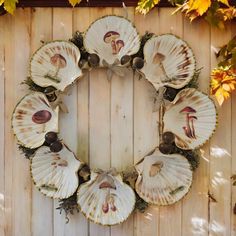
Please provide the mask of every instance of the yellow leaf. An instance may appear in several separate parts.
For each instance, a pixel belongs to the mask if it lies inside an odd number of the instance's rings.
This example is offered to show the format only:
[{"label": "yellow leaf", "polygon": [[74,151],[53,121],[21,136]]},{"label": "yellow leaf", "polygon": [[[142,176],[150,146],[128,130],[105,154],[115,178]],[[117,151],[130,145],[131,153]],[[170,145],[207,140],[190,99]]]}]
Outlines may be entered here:
[{"label": "yellow leaf", "polygon": [[136,8],[136,11],[140,12],[140,13],[145,15],[146,14],[156,5],[158,4],[160,0],[139,0],[138,5]]},{"label": "yellow leaf", "polygon": [[82,0],[68,0],[70,4],[74,7],[75,5],[80,3]]},{"label": "yellow leaf", "polygon": [[189,12],[193,10],[196,10],[197,11],[199,15],[203,15],[208,9],[211,5],[211,0],[191,0],[188,2],[189,8],[188,12],[189,10]]},{"label": "yellow leaf", "polygon": [[229,6],[228,0],[218,0],[218,2],[220,2],[228,6]]},{"label": "yellow leaf", "polygon": [[11,14],[13,14],[16,8],[16,3],[18,3],[18,0],[4,0],[4,9]]}]

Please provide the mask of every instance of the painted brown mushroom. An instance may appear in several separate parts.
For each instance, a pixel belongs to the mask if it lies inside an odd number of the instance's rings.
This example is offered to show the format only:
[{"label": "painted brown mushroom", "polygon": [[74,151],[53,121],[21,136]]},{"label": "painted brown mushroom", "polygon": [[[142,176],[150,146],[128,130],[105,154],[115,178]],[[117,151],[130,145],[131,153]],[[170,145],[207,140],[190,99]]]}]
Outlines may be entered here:
[{"label": "painted brown mushroom", "polygon": [[123,46],[124,48],[124,41],[122,40],[117,40],[116,43],[116,53],[120,53],[118,52],[120,51]]},{"label": "painted brown mushroom", "polygon": [[165,59],[165,55],[161,54],[162,53],[157,52],[153,58],[153,62],[154,64],[158,64],[164,61]]},{"label": "painted brown mushroom", "polygon": [[107,43],[111,44],[112,50],[112,54],[117,54],[116,44],[116,40],[120,37],[120,34],[118,32],[114,31],[108,31],[104,36],[103,40],[104,40],[105,43]]},{"label": "painted brown mushroom", "polygon": [[67,63],[66,64],[66,59],[60,54],[56,54],[50,58],[50,60],[51,64],[58,68],[58,69],[65,68]]},{"label": "painted brown mushroom", "polygon": [[[180,113],[186,114],[186,126],[183,127],[183,129],[185,133],[186,136],[190,138],[196,138],[195,133],[195,131],[193,122],[194,118],[196,121],[197,117],[195,116],[190,116],[190,114],[192,114],[196,113],[196,110],[189,106],[188,106],[184,108],[180,111]],[[191,122],[191,128],[190,125],[190,120]]]}]

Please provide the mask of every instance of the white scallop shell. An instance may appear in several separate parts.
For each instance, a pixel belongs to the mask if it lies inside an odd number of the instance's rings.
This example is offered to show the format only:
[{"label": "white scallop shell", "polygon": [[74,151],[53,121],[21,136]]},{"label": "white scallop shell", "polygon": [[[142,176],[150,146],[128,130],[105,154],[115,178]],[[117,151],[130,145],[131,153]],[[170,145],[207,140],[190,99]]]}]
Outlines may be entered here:
[{"label": "white scallop shell", "polygon": [[116,16],[106,16],[99,19],[92,23],[89,28],[85,34],[84,39],[84,45],[86,49],[89,53],[93,53],[97,54],[100,58],[100,63],[104,60],[109,64],[113,64],[117,59],[120,60],[122,56],[127,55],[132,55],[138,52],[140,45],[140,38],[136,30],[136,29],[130,21],[122,17]]},{"label": "white scallop shell", "polygon": [[[84,215],[91,220],[96,223],[104,225],[113,225],[118,224],[126,220],[133,210],[135,205],[135,195],[133,190],[126,184],[122,180],[121,175],[113,175],[112,173],[106,172],[98,173],[92,172],[90,181],[83,184],[79,187],[78,194],[78,203]],[[102,188],[102,185],[107,186]]]},{"label": "white scallop shell", "polygon": [[59,90],[63,91],[67,86],[73,83],[76,79],[82,75],[82,72],[78,65],[80,57],[80,51],[73,43],[65,41],[53,41],[44,45],[36,51],[32,57],[30,64],[30,75],[32,80],[39,86],[44,87],[52,86]]},{"label": "white scallop shell", "polygon": [[[29,94],[22,98],[22,100],[17,104],[12,116],[12,125],[14,133],[21,144],[26,147],[31,148],[36,148],[40,146],[44,143],[45,139],[45,134],[50,131],[58,132],[58,107],[54,110],[53,110],[44,94],[39,92],[35,92]],[[34,123],[33,118],[34,114],[41,111],[45,111],[52,116],[50,118],[47,122],[39,123]]]},{"label": "white scallop shell", "polygon": [[81,166],[81,161],[77,160],[73,152],[71,152],[63,143],[63,149],[59,152],[51,152],[49,146],[43,146],[38,149],[32,159],[31,163],[31,167],[32,177],[36,186],[39,190],[41,192],[47,196],[56,199],[62,199],[67,198],[74,194],[79,184],[78,171]]},{"label": "white scallop shell", "polygon": [[136,182],[135,187],[136,191],[140,197],[149,203],[159,205],[169,205],[174,203],[178,201],[185,196],[188,192],[190,188],[192,181],[192,173],[190,165],[186,158],[178,154],[164,155],[157,149],[154,153],[149,156],[147,156],[139,163],[135,167],[139,175]]},{"label": "white scallop shell", "polygon": [[188,84],[192,78],[195,72],[195,60],[194,55],[191,49],[186,42],[175,36],[170,34],[164,34],[166,35],[157,36],[153,37],[147,41],[144,47],[144,60],[145,58],[144,67],[140,71],[144,74],[147,80],[150,81],[157,90],[164,85],[175,88],[181,88]]},{"label": "white scallop shell", "polygon": [[214,131],[216,126],[217,120],[216,108],[212,100],[207,96],[193,88],[189,88],[183,90],[178,93],[172,103],[166,107],[166,110],[163,117],[164,128],[164,132],[169,131],[176,135],[175,142],[178,147],[182,149],[193,149],[198,147],[202,145],[210,138]]}]

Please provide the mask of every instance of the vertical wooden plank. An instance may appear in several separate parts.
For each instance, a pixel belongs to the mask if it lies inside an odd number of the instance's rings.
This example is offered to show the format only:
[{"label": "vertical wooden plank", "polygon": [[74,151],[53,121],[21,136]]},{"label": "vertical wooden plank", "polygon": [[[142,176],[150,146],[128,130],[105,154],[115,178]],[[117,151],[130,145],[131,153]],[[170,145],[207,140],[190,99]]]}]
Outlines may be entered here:
[{"label": "vertical wooden plank", "polygon": [[5,46],[5,81],[9,81],[5,85],[5,91],[9,91],[5,95],[5,123],[4,134],[5,138],[4,167],[4,176],[5,194],[4,198],[5,202],[4,208],[5,214],[5,235],[13,235],[13,203],[12,199],[13,193],[12,194],[13,172],[13,161],[16,151],[16,146],[11,129],[10,117],[7,110],[13,111],[15,104],[16,99],[15,90],[15,79],[14,72],[12,69],[12,64],[14,52],[13,44],[14,46],[14,24],[13,19],[9,16],[5,16],[4,34],[4,38],[6,43]]},{"label": "vertical wooden plank", "polygon": [[[47,198],[43,195],[34,187],[32,195],[32,235],[37,236],[42,236],[40,235],[49,236],[53,236],[53,203],[52,199]],[[52,8],[37,8],[32,10],[32,17],[31,40],[31,54],[36,50],[42,45],[41,41],[47,42],[52,39]]]},{"label": "vertical wooden plank", "polygon": [[[232,135],[231,142],[232,154],[231,171],[232,175],[236,175],[236,158],[235,160],[236,152],[236,148],[234,144],[236,139],[236,110],[235,106],[236,100],[236,93],[234,92],[232,93],[231,106],[232,116],[231,121],[231,125]],[[234,207],[236,203],[236,186],[232,186],[231,189],[231,202],[232,200],[231,207],[231,236],[236,236],[236,214],[234,214]],[[232,23],[231,24],[231,29],[232,33],[231,34],[233,38],[236,34],[236,25]]]},{"label": "vertical wooden plank", "polygon": [[[202,149],[202,155],[200,159],[200,164],[198,168],[194,173],[193,183],[189,193],[183,200],[182,232],[184,236],[187,236],[193,234],[208,235],[208,192],[209,170],[209,146],[207,143]],[[203,20],[199,20],[195,22],[190,23],[188,19],[184,19],[184,39],[189,45],[192,49],[195,55],[197,64],[197,68],[202,68],[201,73],[199,79],[199,89],[204,92],[208,92],[209,88],[210,70],[210,28],[208,24]]]},{"label": "vertical wooden plank", "polygon": [[[131,167],[133,164],[133,72],[132,70],[123,77],[120,77],[114,74],[111,81],[111,166],[116,168],[119,171],[125,170],[127,167]],[[115,226],[111,227],[111,235],[114,236],[126,235],[129,236],[133,235],[133,214],[127,220],[120,225]],[[124,8],[113,8],[113,14],[124,16]],[[134,15],[134,8],[127,8],[128,17],[132,22]]]},{"label": "vertical wooden plank", "polygon": [[[156,94],[155,89],[144,79],[140,79],[137,74],[134,79],[134,162],[137,163],[142,157],[156,146],[158,145],[158,136],[157,129],[158,125],[157,121],[158,113],[154,111],[154,101]],[[159,235],[159,208],[154,206],[150,206],[145,213],[140,213],[138,211],[135,215],[134,222],[135,226],[134,235],[140,236],[143,235]],[[135,15],[135,24],[141,36],[147,31],[152,32],[157,34],[159,31],[159,20],[158,22],[159,14],[158,9],[154,9],[145,17],[139,14]]]},{"label": "vertical wooden plank", "polygon": [[[181,235],[182,214],[182,201],[180,201],[175,204],[170,206],[162,207],[160,207],[160,228],[159,232],[161,236],[174,236]],[[161,8],[159,11],[159,34],[171,33],[176,35],[182,38],[183,34],[183,21],[182,14],[177,14],[172,16],[173,8]]]},{"label": "vertical wooden plank", "polygon": [[[69,113],[60,113],[60,135],[65,142],[70,148],[73,152],[77,154],[78,137],[77,134],[77,119],[78,121],[77,112],[77,87],[75,83],[69,90],[67,95],[63,96],[63,100],[68,109]],[[58,210],[55,209],[58,205],[58,201],[54,201],[54,234],[55,236],[66,235],[75,235],[82,234],[86,235],[87,230],[87,226],[84,219],[82,215],[78,214],[72,215],[69,216],[70,220],[67,225],[64,214],[60,215]],[[53,40],[68,40],[72,37],[73,15],[73,10],[68,8],[53,8]]]},{"label": "vertical wooden plank", "polygon": [[[27,75],[28,61],[30,46],[29,39],[30,41],[30,10],[21,10],[16,11],[15,18],[9,16],[5,16],[4,26],[5,48],[5,82],[6,80],[5,86],[5,105],[5,162],[5,178],[4,176],[5,184],[5,235],[16,235],[17,233],[21,235],[31,235],[31,184],[29,162],[22,157],[16,146],[16,141],[11,128],[11,118],[13,110],[19,99],[24,95],[26,91],[24,87],[20,86],[20,84]],[[24,217],[22,217],[22,212],[24,212]]]},{"label": "vertical wooden plank", "polygon": [[5,136],[4,138],[5,116],[5,65],[5,52],[4,48],[5,44],[5,37],[4,24],[6,20],[4,16],[0,22],[0,91],[1,89],[0,98],[0,106],[2,109],[2,111],[0,115],[0,130],[3,131],[0,135],[0,146],[2,147],[0,151],[0,235],[5,236],[4,227],[5,229],[5,195],[4,170],[4,157],[5,147],[4,142]]},{"label": "vertical wooden plank", "polygon": [[[97,69],[90,72],[89,109],[89,138],[90,142],[89,147],[89,157],[90,167],[93,168],[109,169],[111,160],[110,133],[110,117],[111,95],[111,82],[107,80],[106,69]],[[92,22],[96,19],[102,16],[107,15],[112,13],[112,8],[90,8],[89,11],[90,22]],[[110,227],[106,227],[90,223],[90,235],[96,236],[97,235],[110,235]]]},{"label": "vertical wooden plank", "polygon": [[[217,201],[215,202],[210,202],[209,235],[222,235],[226,236],[230,235],[231,231],[231,179],[230,181],[231,173],[231,140],[232,136],[231,129],[231,98],[224,103],[222,107],[218,108],[218,119],[219,123],[216,132],[211,141],[210,158],[210,179],[209,188],[211,193]],[[231,30],[230,25],[227,25],[226,30],[223,32],[215,28],[211,28],[211,67],[212,69],[216,67],[217,63],[214,49],[223,45],[228,42],[231,37]]]}]

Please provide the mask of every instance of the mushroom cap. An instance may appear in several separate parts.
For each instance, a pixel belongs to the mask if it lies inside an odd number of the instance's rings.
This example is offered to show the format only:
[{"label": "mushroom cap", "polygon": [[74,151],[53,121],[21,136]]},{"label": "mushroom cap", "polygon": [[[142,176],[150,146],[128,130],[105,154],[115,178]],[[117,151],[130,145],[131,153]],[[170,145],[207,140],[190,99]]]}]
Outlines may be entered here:
[{"label": "mushroom cap", "polygon": [[189,106],[187,106],[181,110],[180,113],[196,113],[196,110]]},{"label": "mushroom cap", "polygon": [[117,39],[116,44],[120,44],[120,45],[124,46],[124,41],[122,40],[118,40]]},{"label": "mushroom cap", "polygon": [[163,59],[164,61],[166,57],[164,57],[166,56],[161,53],[157,52],[154,57],[153,59],[153,63],[156,64],[157,64],[163,61]]},{"label": "mushroom cap", "polygon": [[113,40],[114,40],[120,37],[120,34],[118,32],[114,31],[108,31],[104,36],[103,40],[105,41],[103,42],[109,43]]},{"label": "mushroom cap", "polygon": [[67,64],[66,61],[66,60],[62,55],[57,53],[58,54],[56,54],[50,58],[50,60],[51,64],[59,68],[65,68]]}]

